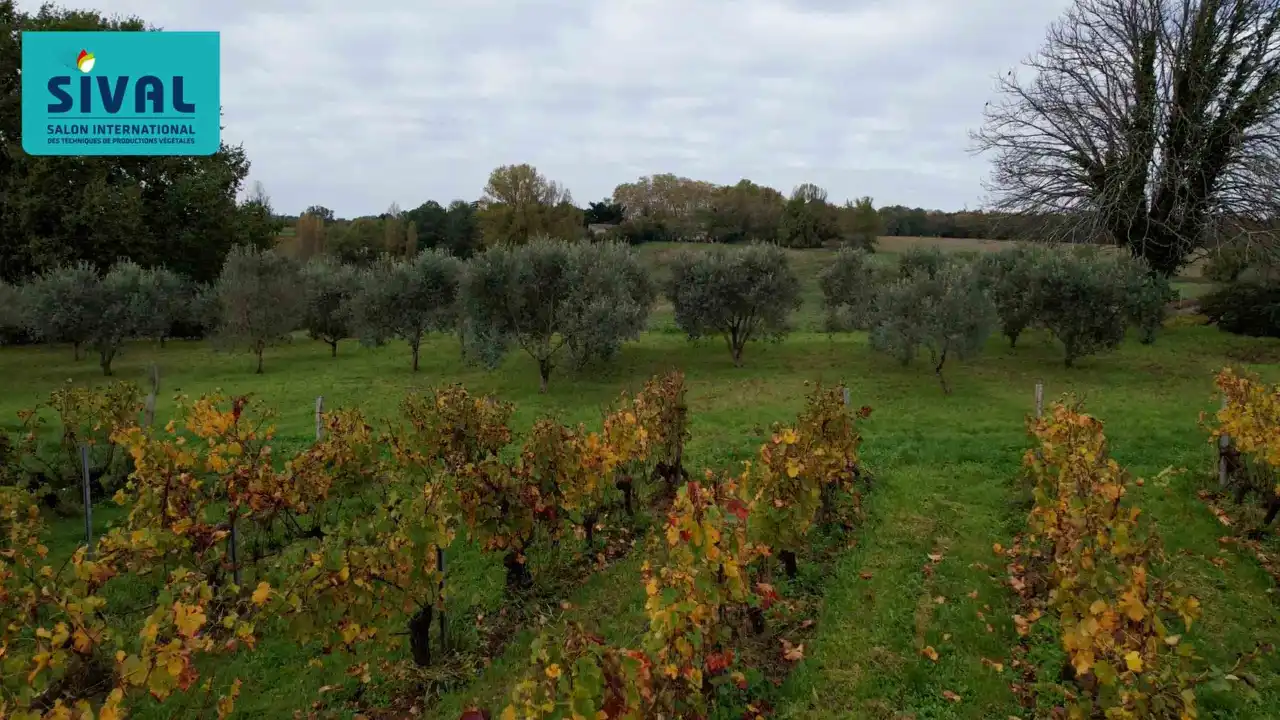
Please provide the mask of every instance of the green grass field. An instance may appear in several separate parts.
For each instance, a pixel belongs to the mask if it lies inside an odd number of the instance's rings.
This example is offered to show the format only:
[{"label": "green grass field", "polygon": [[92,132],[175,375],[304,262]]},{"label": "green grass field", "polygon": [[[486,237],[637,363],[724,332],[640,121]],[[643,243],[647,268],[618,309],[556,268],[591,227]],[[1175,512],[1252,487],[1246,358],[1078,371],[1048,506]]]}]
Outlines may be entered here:
[{"label": "green grass field", "polygon": [[[811,251],[791,254],[806,287],[797,332],[780,344],[752,344],[745,353],[745,367],[735,368],[722,341],[688,343],[672,326],[669,307],[659,306],[643,339],[625,347],[616,364],[583,375],[555,374],[548,393],[539,395],[536,367],[525,355],[512,355],[495,373],[462,366],[454,338],[435,338],[424,348],[421,372],[410,373],[408,349],[397,345],[371,351],[346,342],[332,359],[326,346],[301,337],[267,352],[264,375],[254,375],[250,356],[214,352],[204,343],[132,344],[115,361],[117,377],[144,383],[148,362],[160,365],[163,389],[158,418],[169,416],[173,393],[195,395],[216,389],[249,394],[275,410],[282,443],[302,445],[312,437],[315,396],[324,395],[326,408],[359,405],[375,416],[390,416],[407,391],[450,381],[515,402],[518,431],[548,412],[567,422],[599,423],[600,413],[624,389],[635,391],[651,375],[679,367],[687,376],[692,419],[689,469],[728,468],[754,454],[771,422],[790,420],[802,406],[806,381],[845,382],[857,403],[875,408],[863,425],[865,458],[877,478],[853,546],[822,577],[800,576],[825,590],[803,661],[774,694],[774,718],[1024,718],[1009,685],[1019,679],[1006,660],[1017,639],[1012,623],[1013,601],[992,543],[1007,544],[1024,523],[1027,505],[1015,487],[1037,380],[1044,383],[1048,400],[1072,392],[1105,422],[1114,457],[1137,474],[1151,479],[1167,467],[1186,470],[1133,489],[1133,497],[1163,536],[1175,576],[1202,600],[1206,615],[1187,637],[1209,660],[1222,664],[1261,641],[1280,642],[1274,582],[1251,555],[1220,549],[1218,538],[1229,533],[1195,495],[1213,482],[1213,451],[1196,415],[1215,406],[1211,374],[1228,363],[1280,381],[1280,342],[1236,338],[1206,327],[1169,328],[1152,347],[1129,341],[1118,351],[1085,359],[1069,371],[1048,335],[1033,332],[1012,349],[994,337],[983,356],[951,369],[949,398],[925,365],[906,368],[869,350],[864,333],[829,336],[816,331],[821,312],[815,277],[829,252]],[[207,670],[223,685],[237,675],[246,683],[237,716],[282,718],[342,693],[320,694],[323,686],[344,684],[341,661],[308,667],[315,651],[280,639]],[[644,629],[643,598],[634,555],[566,591],[569,608],[546,617],[547,624],[583,620],[616,643],[635,644]],[[62,381],[102,382],[94,360],[73,361],[69,346],[0,350],[0,422],[13,428],[16,411],[37,402]],[[421,717],[455,718],[472,701],[498,711],[527,660],[531,630],[521,633],[475,680],[439,698],[423,698]],[[450,583],[466,606],[495,613],[501,604],[501,565],[459,542],[451,551]],[[1264,703],[1250,706],[1231,694],[1200,691],[1202,718],[1280,718],[1280,658],[1270,655],[1254,666]],[[76,545],[80,520],[58,521],[55,551]],[[182,717],[183,706],[149,707],[138,705],[137,717]],[[94,512],[100,531],[120,514],[105,507]],[[672,247],[645,247],[641,250],[657,264]],[[930,553],[943,555],[932,572],[923,572]],[[938,649],[937,663],[920,654],[925,645]],[[1002,674],[983,663],[983,659],[1005,662]],[[943,699],[944,690],[960,695],[959,703]]]}]

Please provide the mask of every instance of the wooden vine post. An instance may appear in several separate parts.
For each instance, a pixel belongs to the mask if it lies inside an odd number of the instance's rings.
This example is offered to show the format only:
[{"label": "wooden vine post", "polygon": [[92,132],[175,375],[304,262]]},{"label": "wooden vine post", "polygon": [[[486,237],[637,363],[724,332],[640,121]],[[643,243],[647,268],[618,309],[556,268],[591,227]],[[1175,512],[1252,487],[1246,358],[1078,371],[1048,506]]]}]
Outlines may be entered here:
[{"label": "wooden vine post", "polygon": [[1035,386],[1035,409],[1036,417],[1039,418],[1043,416],[1043,401],[1044,387],[1043,382],[1037,382]]},{"label": "wooden vine post", "polygon": [[323,396],[317,396],[315,403],[315,437],[317,441],[321,440],[323,436]]},{"label": "wooden vine post", "polygon": [[[1228,451],[1230,447],[1230,439],[1228,435],[1222,433],[1218,440],[1218,478],[1220,488],[1227,488],[1229,478],[1228,465]],[[1221,400],[1221,408],[1226,409],[1228,402],[1226,395],[1224,394]]]},{"label": "wooden vine post", "polygon": [[89,461],[89,449],[87,444],[81,443],[79,447],[82,470],[82,498],[84,509],[84,533],[88,559],[92,559],[94,554],[92,531],[92,500],[90,482],[91,484]]}]

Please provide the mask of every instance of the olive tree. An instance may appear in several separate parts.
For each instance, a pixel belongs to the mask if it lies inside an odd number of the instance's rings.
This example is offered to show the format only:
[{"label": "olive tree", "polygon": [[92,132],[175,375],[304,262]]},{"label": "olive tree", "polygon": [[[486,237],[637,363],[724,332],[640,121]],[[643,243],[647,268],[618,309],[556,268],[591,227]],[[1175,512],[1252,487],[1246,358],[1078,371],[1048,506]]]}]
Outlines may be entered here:
[{"label": "olive tree", "polygon": [[72,344],[75,359],[79,361],[81,347],[90,340],[94,323],[93,312],[101,280],[97,272],[91,264],[83,261],[73,265],[64,265],[48,270],[34,278],[23,287],[22,317],[24,325],[40,340],[47,343],[68,342]]},{"label": "olive tree", "polygon": [[834,259],[820,274],[819,281],[825,312],[824,326],[827,332],[836,332],[868,329],[873,310],[875,297],[880,286],[887,281],[874,264],[871,253],[864,249],[844,247],[840,250]]},{"label": "olive tree", "polygon": [[580,365],[593,358],[608,359],[615,354],[623,341],[636,338],[644,327],[654,294],[646,272],[630,247],[616,243],[573,243],[539,236],[524,246],[496,246],[469,261],[461,292],[462,338],[465,355],[495,368],[513,345],[523,349],[538,365],[541,392],[545,392],[561,352],[567,351],[572,363]]},{"label": "olive tree", "polygon": [[579,371],[592,361],[608,362],[618,353],[623,342],[637,339],[645,328],[656,294],[656,289],[649,272],[632,249],[621,243],[584,244],[578,243],[571,248],[576,257],[574,263],[578,276],[577,286],[570,299],[566,345],[571,366]]},{"label": "olive tree", "polygon": [[336,357],[339,342],[354,335],[350,303],[358,287],[358,276],[353,268],[322,255],[311,260],[302,268],[302,279],[304,294],[304,308],[303,325],[312,339],[323,341],[331,347],[331,357]]},{"label": "olive tree", "polygon": [[162,347],[175,326],[187,316],[192,298],[192,289],[189,282],[179,274],[165,267],[157,267],[145,271],[141,281],[140,291],[142,294],[141,305],[144,309],[139,329],[139,336],[157,339]]},{"label": "olive tree", "polygon": [[149,326],[149,312],[148,272],[132,261],[122,260],[112,266],[97,285],[97,292],[91,303],[92,309],[89,342],[99,354],[100,365],[105,376],[112,375],[111,363],[126,340],[141,336]]},{"label": "olive tree", "polygon": [[799,279],[791,268],[787,255],[779,246],[770,244],[754,244],[729,248],[719,247],[703,252],[686,251],[672,259],[665,294],[673,305],[676,325],[692,339],[718,335],[723,336],[736,366],[740,366],[746,342],[757,339],[781,339],[790,331],[790,315],[801,306]]},{"label": "olive tree", "polygon": [[1137,326],[1140,342],[1144,344],[1153,344],[1158,331],[1162,328],[1169,311],[1168,304],[1178,299],[1178,293],[1172,287],[1167,278],[1152,271],[1148,263],[1142,258],[1129,255],[1120,255],[1115,258],[1117,281],[1124,287],[1127,300],[1126,318],[1129,323]]},{"label": "olive tree", "polygon": [[983,278],[998,315],[1002,334],[1009,339],[1010,347],[1015,347],[1021,333],[1034,323],[1036,310],[1033,289],[1036,265],[1043,256],[1043,251],[1038,247],[1019,244],[984,256],[979,262]]},{"label": "olive tree", "polygon": [[884,286],[877,296],[870,335],[873,348],[891,355],[907,366],[923,347],[929,351],[932,366],[945,394],[952,392],[943,373],[947,359],[967,359],[980,353],[998,321],[996,309],[984,288],[981,268],[974,264],[948,263],[931,276],[927,269],[919,269]]},{"label": "olive tree", "polygon": [[405,341],[412,351],[412,371],[418,372],[421,343],[429,332],[448,332],[455,327],[457,315],[457,301],[463,267],[462,262],[443,249],[429,248],[410,258],[399,260],[385,254],[361,274],[350,300],[351,322],[362,343],[378,347],[395,338]]},{"label": "olive tree", "polygon": [[1130,304],[1126,287],[1117,280],[1115,260],[1097,252],[1069,251],[1049,252],[1036,266],[1032,283],[1036,317],[1064,347],[1064,364],[1071,368],[1077,359],[1117,347],[1123,341]]},{"label": "olive tree", "polygon": [[297,328],[301,322],[303,295],[298,266],[293,260],[273,251],[246,246],[239,246],[232,249],[226,258],[214,291],[217,317],[216,336],[219,342],[232,346],[246,346],[257,358],[256,374],[263,373],[263,355],[267,346],[285,338]]},{"label": "olive tree", "polygon": [[907,278],[921,270],[931,277],[937,275],[940,270],[949,263],[948,256],[939,248],[935,246],[911,246],[900,255],[898,263],[900,277]]}]

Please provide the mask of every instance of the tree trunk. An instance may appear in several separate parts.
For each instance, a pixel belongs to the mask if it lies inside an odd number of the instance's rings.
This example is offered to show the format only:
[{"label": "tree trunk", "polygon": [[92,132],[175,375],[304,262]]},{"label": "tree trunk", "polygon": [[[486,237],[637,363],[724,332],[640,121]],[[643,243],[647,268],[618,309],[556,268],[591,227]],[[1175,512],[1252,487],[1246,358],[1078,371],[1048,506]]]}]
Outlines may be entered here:
[{"label": "tree trunk", "polygon": [[549,378],[551,370],[551,364],[549,359],[538,359],[538,365],[540,380],[540,393],[546,394],[548,388]]},{"label": "tree trunk", "polygon": [[506,584],[508,591],[523,591],[532,585],[532,578],[525,564],[520,559],[520,553],[512,549],[504,556],[504,566],[506,570]]},{"label": "tree trunk", "polygon": [[794,580],[798,572],[796,555],[794,551],[787,550],[783,550],[778,554],[784,566],[788,579]]},{"label": "tree trunk", "polygon": [[947,348],[944,347],[935,367],[935,371],[945,395],[951,395],[951,390],[943,373],[943,369],[947,355]]},{"label": "tree trunk", "polygon": [[586,516],[583,523],[585,534],[586,545],[589,551],[594,545],[594,533],[597,516],[593,513]]},{"label": "tree trunk", "polygon": [[1009,337],[1010,343],[1010,349],[1016,348],[1016,344],[1020,333],[1018,332],[1005,333]]},{"label": "tree trunk", "polygon": [[429,635],[432,621],[432,607],[428,605],[419,610],[410,620],[408,624],[408,631],[413,659],[417,667],[425,667],[431,665],[431,652]]},{"label": "tree trunk", "polygon": [[744,343],[735,338],[732,343],[732,356],[734,367],[742,367],[742,358],[744,347]]},{"label": "tree trunk", "polygon": [[111,365],[115,350],[116,349],[104,347],[100,349],[100,367],[102,368],[104,376],[112,376],[112,372]]},{"label": "tree trunk", "polygon": [[412,356],[412,371],[416,373],[419,369],[420,342],[411,342]]},{"label": "tree trunk", "polygon": [[263,357],[264,349],[260,344],[256,349],[257,363],[256,374],[263,374]]},{"label": "tree trunk", "polygon": [[81,343],[77,341],[73,343],[73,356],[75,361],[79,361],[81,358]]},{"label": "tree trunk", "polygon": [[748,609],[748,613],[753,631],[757,634],[763,633],[765,629],[765,618],[764,611],[758,607],[752,607]]},{"label": "tree trunk", "polygon": [[1263,521],[1264,527],[1270,526],[1280,512],[1280,497],[1273,495],[1270,500],[1268,506],[1267,513]]},{"label": "tree trunk", "polygon": [[159,344],[162,349],[166,347],[166,336],[162,334],[159,339]]},{"label": "tree trunk", "polygon": [[337,340],[333,340],[329,342],[331,349],[331,357],[336,357],[337,353],[338,342]]},{"label": "tree trunk", "polygon": [[628,517],[634,518],[634,513],[633,500],[634,490],[632,481],[629,475],[619,474],[615,483],[615,487],[623,493],[625,511]]}]

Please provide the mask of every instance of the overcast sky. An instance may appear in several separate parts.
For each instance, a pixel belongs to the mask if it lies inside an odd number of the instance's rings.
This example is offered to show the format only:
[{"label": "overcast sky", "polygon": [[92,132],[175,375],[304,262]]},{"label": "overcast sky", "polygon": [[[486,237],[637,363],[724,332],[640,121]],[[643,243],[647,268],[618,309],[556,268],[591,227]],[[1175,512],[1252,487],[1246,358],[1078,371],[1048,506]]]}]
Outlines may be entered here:
[{"label": "overcast sky", "polygon": [[527,162],[570,189],[578,205],[610,195],[616,184],[663,171],[723,184],[746,178],[787,191],[803,181],[825,186],[833,200],[871,194],[878,205],[899,204],[952,210],[980,205],[986,160],[969,155],[967,132],[978,125],[995,77],[1038,48],[1047,25],[1068,5],[1065,0],[397,0],[62,0],[62,4],[137,16],[167,30],[216,30],[222,32],[222,89],[227,141],[244,144],[252,164],[250,179],[263,182],[278,212],[295,213],[319,203],[346,217],[382,212],[394,201],[407,210],[427,200],[476,199],[494,166]]}]

